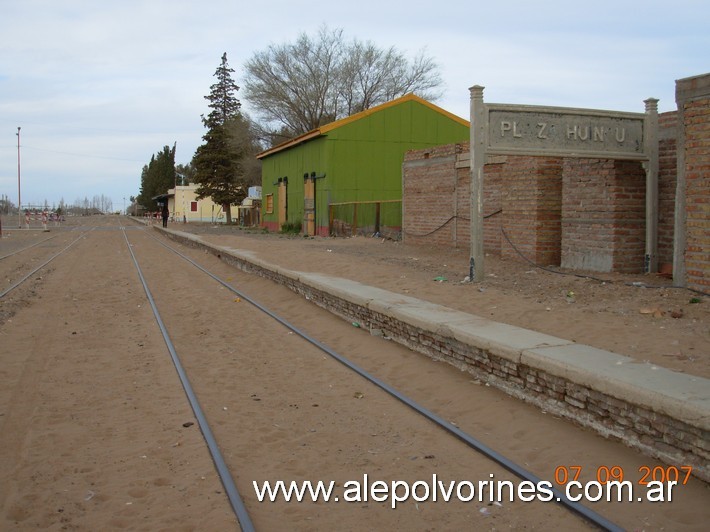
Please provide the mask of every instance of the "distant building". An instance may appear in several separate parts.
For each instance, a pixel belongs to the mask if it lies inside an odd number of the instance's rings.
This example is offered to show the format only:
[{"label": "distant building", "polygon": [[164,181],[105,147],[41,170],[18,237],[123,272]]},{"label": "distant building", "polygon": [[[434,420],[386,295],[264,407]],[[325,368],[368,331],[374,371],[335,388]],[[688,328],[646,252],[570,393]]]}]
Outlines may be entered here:
[{"label": "distant building", "polygon": [[[197,198],[197,184],[190,184],[186,185],[180,185],[168,190],[167,194],[158,197],[167,199],[171,220],[175,222],[199,222],[222,223],[226,222],[226,217],[221,205],[217,205],[208,197],[200,199]],[[233,220],[237,218],[237,211],[238,205],[232,205],[232,214]]]},{"label": "distant building", "polygon": [[[226,216],[221,205],[215,204],[209,197],[200,199],[197,198],[197,184],[188,184],[169,189],[167,193],[152,198],[161,204],[167,200],[171,221],[187,223],[192,222],[226,223]],[[261,187],[255,186],[248,189],[249,196],[240,204],[233,204],[231,208],[232,222],[249,226],[258,225],[260,220],[261,194]]]}]

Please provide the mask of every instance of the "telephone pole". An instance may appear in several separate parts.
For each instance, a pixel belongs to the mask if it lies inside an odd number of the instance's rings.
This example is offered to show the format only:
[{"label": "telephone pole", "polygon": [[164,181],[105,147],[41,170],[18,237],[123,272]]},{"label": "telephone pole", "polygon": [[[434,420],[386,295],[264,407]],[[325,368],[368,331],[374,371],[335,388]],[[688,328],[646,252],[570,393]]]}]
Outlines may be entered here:
[{"label": "telephone pole", "polygon": [[22,227],[21,199],[21,183],[20,160],[20,133],[21,127],[18,126],[17,131],[17,144],[18,158],[17,156],[18,164],[18,229]]}]

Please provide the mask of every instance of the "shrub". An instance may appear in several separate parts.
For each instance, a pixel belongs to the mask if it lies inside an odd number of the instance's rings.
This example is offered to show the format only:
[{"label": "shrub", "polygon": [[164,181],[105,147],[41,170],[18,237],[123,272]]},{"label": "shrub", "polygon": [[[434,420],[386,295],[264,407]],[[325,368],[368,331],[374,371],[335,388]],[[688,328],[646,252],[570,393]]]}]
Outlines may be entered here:
[{"label": "shrub", "polygon": [[284,223],[281,227],[281,233],[288,234],[300,234],[302,227],[301,221],[297,222],[288,222]]}]

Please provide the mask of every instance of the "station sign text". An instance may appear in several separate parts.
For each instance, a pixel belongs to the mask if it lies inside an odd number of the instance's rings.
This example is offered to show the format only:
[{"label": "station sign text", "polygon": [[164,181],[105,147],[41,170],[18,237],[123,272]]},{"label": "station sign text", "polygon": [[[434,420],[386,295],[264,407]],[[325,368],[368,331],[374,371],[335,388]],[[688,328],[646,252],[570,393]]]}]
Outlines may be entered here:
[{"label": "station sign text", "polygon": [[587,153],[596,155],[604,153],[626,154],[632,157],[643,156],[644,151],[643,138],[643,118],[599,115],[562,113],[538,111],[500,110],[490,109],[488,117],[488,149],[489,153],[566,154],[576,154],[583,155]]}]

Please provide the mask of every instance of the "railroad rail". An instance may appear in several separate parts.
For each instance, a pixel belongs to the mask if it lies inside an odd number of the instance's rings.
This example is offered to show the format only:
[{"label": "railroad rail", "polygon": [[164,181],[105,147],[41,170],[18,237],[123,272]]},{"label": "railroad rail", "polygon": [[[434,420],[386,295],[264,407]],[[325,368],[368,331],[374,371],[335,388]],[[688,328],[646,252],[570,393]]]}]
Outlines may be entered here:
[{"label": "railroad rail", "polygon": [[[0,292],[0,299],[1,299],[20,286],[38,272],[49,264],[55,259],[67,251],[86,235],[87,231],[85,231],[75,238],[67,245],[58,252],[53,254],[38,266],[32,269],[27,273],[23,275],[16,281]],[[55,237],[51,237],[34,244],[26,247],[1,257],[0,260],[14,256],[33,248],[38,245],[46,242]]]}]

